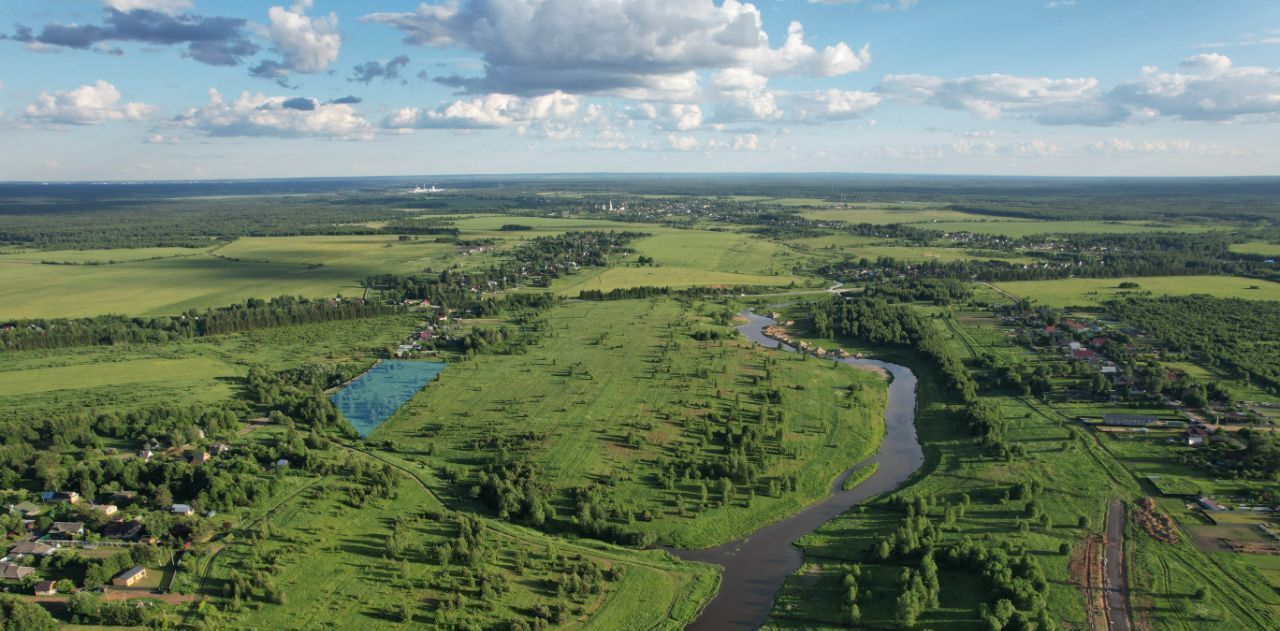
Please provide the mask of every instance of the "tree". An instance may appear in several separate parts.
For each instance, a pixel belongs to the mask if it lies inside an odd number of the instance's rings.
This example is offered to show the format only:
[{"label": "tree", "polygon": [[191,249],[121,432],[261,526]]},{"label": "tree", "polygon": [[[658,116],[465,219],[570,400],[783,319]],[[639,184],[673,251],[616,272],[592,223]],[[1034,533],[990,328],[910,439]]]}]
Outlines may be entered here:
[{"label": "tree", "polygon": [[0,595],[0,628],[4,631],[55,631],[59,628],[58,624],[44,608],[34,603],[9,595]]}]

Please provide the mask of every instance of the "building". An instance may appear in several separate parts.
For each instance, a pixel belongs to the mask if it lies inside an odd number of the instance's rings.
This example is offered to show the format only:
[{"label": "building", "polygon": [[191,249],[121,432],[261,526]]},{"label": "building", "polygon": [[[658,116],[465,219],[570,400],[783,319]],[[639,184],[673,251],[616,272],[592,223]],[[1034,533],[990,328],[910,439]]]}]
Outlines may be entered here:
[{"label": "building", "polygon": [[173,504],[171,507],[171,512],[175,514],[184,515],[190,515],[194,514],[194,509],[190,505],[186,504]]},{"label": "building", "polygon": [[36,541],[30,541],[28,542],[21,542],[12,547],[8,553],[8,557],[14,557],[26,555],[41,557],[45,557],[54,553],[56,548],[47,544]]},{"label": "building", "polygon": [[214,455],[221,455],[226,453],[230,451],[230,446],[225,443],[214,443],[209,446],[209,452]]},{"label": "building", "polygon": [[1208,511],[1215,512],[1225,511],[1227,509],[1206,496],[1197,497],[1197,503],[1204,509]]},{"label": "building", "polygon": [[29,576],[35,572],[33,568],[10,562],[0,562],[0,579],[7,580],[21,580]]},{"label": "building", "polygon": [[146,569],[141,566],[135,566],[112,579],[112,584],[116,586],[125,587],[131,587],[146,577]]},{"label": "building", "polygon": [[113,504],[90,504],[89,509],[101,513],[108,516],[116,514],[118,511],[118,507]]},{"label": "building", "polygon": [[140,539],[143,531],[143,524],[135,520],[108,523],[102,530],[102,535],[109,539],[125,541],[134,541]]},{"label": "building", "polygon": [[190,464],[197,466],[207,463],[212,458],[208,451],[202,449],[193,450],[189,460]]},{"label": "building", "polygon": [[1158,418],[1153,416],[1129,414],[1112,414],[1108,413],[1103,415],[1103,424],[1110,426],[1139,427],[1144,427],[1156,422]]},{"label": "building", "polygon": [[1188,446],[1195,447],[1201,446],[1208,441],[1208,438],[1213,434],[1213,430],[1200,424],[1192,424],[1185,432],[1186,443]]},{"label": "building", "polygon": [[37,583],[34,587],[33,593],[37,596],[49,596],[56,595],[58,592],[55,581],[45,580]]},{"label": "building", "polygon": [[41,512],[41,508],[37,505],[29,501],[24,501],[10,506],[9,511],[18,513],[23,518],[37,515]]},{"label": "building", "polygon": [[46,491],[41,493],[41,497],[42,501],[52,503],[61,503],[76,504],[80,501],[80,497],[78,493],[73,491],[67,492],[60,492]]},{"label": "building", "polygon": [[66,539],[72,539],[84,535],[85,529],[83,522],[54,522],[47,533],[50,536]]}]

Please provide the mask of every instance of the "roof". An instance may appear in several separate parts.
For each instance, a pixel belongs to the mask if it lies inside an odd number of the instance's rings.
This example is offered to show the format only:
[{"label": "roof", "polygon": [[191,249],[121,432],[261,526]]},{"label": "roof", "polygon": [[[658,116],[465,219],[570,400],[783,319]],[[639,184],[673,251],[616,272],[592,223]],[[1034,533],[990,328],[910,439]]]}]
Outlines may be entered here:
[{"label": "roof", "polygon": [[9,551],[9,556],[24,555],[36,555],[43,556],[53,552],[57,549],[45,543],[28,541],[29,542],[21,542],[12,547]]},{"label": "roof", "polygon": [[122,521],[107,524],[102,531],[103,536],[112,539],[134,539],[139,537],[143,529],[142,523],[135,521]]},{"label": "roof", "polygon": [[84,531],[84,524],[81,522],[54,522],[50,528],[50,532],[55,532],[71,534],[78,534]]},{"label": "roof", "polygon": [[145,568],[142,566],[134,566],[134,567],[122,573],[116,577],[117,579],[128,580],[137,576],[145,573]]},{"label": "roof", "polygon": [[186,513],[193,512],[192,507],[188,504],[172,504],[171,511],[175,513]]},{"label": "roof", "polygon": [[1155,416],[1132,414],[1125,414],[1107,413],[1103,415],[1103,422],[1107,424],[1148,424],[1153,423],[1159,419]]},{"label": "roof", "polygon": [[55,591],[56,583],[50,580],[44,580],[36,583],[35,587],[35,591],[40,592],[44,592]]},{"label": "roof", "polygon": [[0,562],[0,578],[11,580],[16,580],[21,579],[35,572],[33,568],[9,562]]}]

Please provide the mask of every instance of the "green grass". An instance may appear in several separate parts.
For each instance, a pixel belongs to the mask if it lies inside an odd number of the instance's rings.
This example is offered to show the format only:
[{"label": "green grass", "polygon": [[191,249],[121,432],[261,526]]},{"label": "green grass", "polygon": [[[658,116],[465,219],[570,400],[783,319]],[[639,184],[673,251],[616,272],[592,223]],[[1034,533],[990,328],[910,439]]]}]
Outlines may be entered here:
[{"label": "green grass", "polygon": [[850,204],[850,208],[832,208],[821,210],[807,210],[800,214],[806,218],[821,221],[839,221],[853,224],[866,223],[881,225],[888,224],[972,221],[983,219],[981,215],[949,210],[944,207],[925,204]]},{"label": "green grass", "polygon": [[[544,480],[555,489],[556,507],[563,518],[573,514],[569,491],[593,480],[612,480],[609,497],[634,511],[650,511],[655,519],[628,527],[653,532],[664,542],[683,547],[705,547],[739,536],[800,509],[828,493],[831,481],[844,469],[875,451],[882,432],[883,387],[875,375],[833,364],[779,356],[769,370],[781,388],[782,403],[773,407],[786,413],[785,445],[802,450],[803,458],[776,458],[754,488],[755,497],[748,508],[747,489],[740,485],[729,505],[684,511],[676,507],[696,504],[695,482],[680,482],[669,491],[652,479],[654,458],[671,455],[678,446],[697,445],[701,419],[710,409],[727,414],[739,406],[748,419],[760,408],[752,399],[753,383],[765,376],[765,359],[773,355],[738,338],[723,342],[698,342],[688,336],[702,319],[673,300],[574,303],[551,312],[552,336],[523,355],[485,358],[451,366],[433,384],[377,430],[370,441],[390,440],[399,453],[416,454],[425,462],[474,472],[490,454],[473,446],[476,438],[534,430],[546,438],[520,445],[520,453],[544,467]],[[798,492],[767,496],[767,480],[783,474],[798,476]],[[851,384],[860,389],[861,402],[845,408]],[[628,432],[644,437],[638,447],[624,443]],[[724,451],[714,440],[703,449],[715,455]]]},{"label": "green grass", "polygon": [[[1175,295],[1206,294],[1218,297],[1230,297],[1263,300],[1280,300],[1280,283],[1244,278],[1224,276],[1170,276],[1166,277],[1134,277],[1107,279],[1082,278],[1038,281],[1020,281],[996,283],[997,287],[1018,297],[1030,298],[1038,304],[1055,307],[1096,306],[1107,300],[1132,295]],[[1121,282],[1135,282],[1140,285],[1138,289],[1119,289]]]},{"label": "green grass", "polygon": [[[220,555],[200,558],[200,571],[210,571],[206,589],[225,610],[229,600],[219,597],[234,571],[246,576],[261,568],[265,558],[274,559],[273,583],[287,596],[284,604],[266,603],[260,598],[246,598],[241,609],[204,619],[239,628],[303,629],[308,628],[376,628],[406,626],[393,618],[400,603],[409,605],[412,626],[439,626],[450,620],[468,619],[492,628],[527,619],[533,606],[571,602],[567,618],[570,625],[590,628],[677,629],[686,623],[713,591],[718,580],[712,567],[674,561],[663,553],[634,552],[596,544],[581,545],[488,521],[481,538],[487,559],[472,567],[502,579],[509,588],[485,599],[469,584],[467,564],[460,560],[444,565],[435,553],[436,547],[457,537],[456,521],[420,485],[403,475],[394,499],[375,499],[356,507],[348,501],[352,484],[345,476],[312,477],[297,495],[292,489],[263,505],[272,509],[267,519],[274,534],[269,540],[255,544],[243,530]],[[623,578],[606,581],[602,594],[574,599],[557,597],[554,580],[575,559],[583,559],[606,571],[621,567]],[[397,557],[387,555],[386,542],[396,518],[407,519],[403,552]],[[464,595],[463,604],[442,614],[442,599],[453,593]],[[527,558],[523,571],[516,567],[517,550]]]},{"label": "green grass", "polygon": [[168,403],[213,403],[231,399],[251,365],[261,365],[277,371],[312,362],[366,362],[385,355],[385,349],[405,338],[418,322],[414,316],[393,316],[340,322],[281,327],[166,344],[23,351],[6,353],[0,367],[0,417],[14,415],[56,414],[92,410],[125,409]]},{"label": "green grass", "polygon": [[128,262],[152,259],[182,257],[199,255],[207,250],[202,249],[171,247],[151,247],[145,248],[103,250],[18,251],[11,253],[0,253],[0,262],[20,262],[36,264],[47,262],[88,264],[106,264]]},{"label": "green grass", "polygon": [[1252,241],[1248,242],[1233,244],[1230,247],[1230,251],[1242,254],[1248,254],[1272,257],[1280,256],[1280,243],[1265,241]]},{"label": "green grass", "polygon": [[1196,233],[1225,228],[1220,224],[1183,224],[1136,221],[1047,221],[1009,220],[998,220],[966,221],[941,221],[918,225],[918,227],[947,232],[968,232],[972,233],[1004,236],[1014,238],[1047,234],[1125,234],[1149,232],[1173,232]]}]

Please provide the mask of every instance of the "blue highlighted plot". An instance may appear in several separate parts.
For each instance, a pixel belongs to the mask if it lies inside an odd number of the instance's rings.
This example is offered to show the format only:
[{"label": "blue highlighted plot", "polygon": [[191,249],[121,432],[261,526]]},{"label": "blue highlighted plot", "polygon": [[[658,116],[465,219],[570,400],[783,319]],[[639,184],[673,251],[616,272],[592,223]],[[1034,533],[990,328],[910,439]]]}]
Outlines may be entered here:
[{"label": "blue highlighted plot", "polygon": [[362,437],[366,437],[391,416],[411,398],[439,375],[448,363],[395,360],[384,360],[340,390],[331,397],[333,403]]}]

